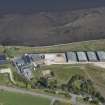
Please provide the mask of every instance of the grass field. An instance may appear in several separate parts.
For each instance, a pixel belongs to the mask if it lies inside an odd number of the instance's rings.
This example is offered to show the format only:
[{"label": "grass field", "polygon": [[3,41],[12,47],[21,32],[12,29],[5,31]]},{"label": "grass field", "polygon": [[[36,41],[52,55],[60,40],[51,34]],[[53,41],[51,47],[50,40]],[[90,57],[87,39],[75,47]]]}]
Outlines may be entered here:
[{"label": "grass field", "polygon": [[59,102],[55,102],[54,105],[73,105],[69,103]]},{"label": "grass field", "polygon": [[58,52],[73,51],[86,51],[90,50],[92,51],[101,50],[105,50],[105,39],[101,39],[103,40],[98,40],[88,41],[78,42],[66,44],[58,45],[51,46],[39,47],[32,47],[18,46],[0,46],[0,52],[4,52],[8,55],[14,56],[26,53],[38,53],[53,52]]},{"label": "grass field", "polygon": [[39,74],[40,75],[42,70],[49,70],[53,71],[55,76],[59,83],[64,83],[68,81],[72,76],[77,74],[84,75],[84,73],[81,69],[81,66],[79,65],[52,65],[48,66],[42,66],[39,71],[39,68],[38,71],[35,72],[35,74],[36,78]]},{"label": "grass field", "polygon": [[100,92],[105,98],[105,69],[100,68],[93,66],[88,66],[90,65],[86,66],[86,70],[85,70],[93,81],[94,81],[95,86],[98,91],[100,91]]},{"label": "grass field", "polygon": [[[7,74],[0,74],[0,84],[5,85],[12,85],[12,83],[9,78],[9,75]],[[12,64],[11,66],[8,62],[7,64],[0,65],[0,69],[9,68],[13,69],[12,66]]]},{"label": "grass field", "polygon": [[[16,83],[19,87],[25,87],[26,86],[24,82],[23,81],[19,81],[21,80],[19,75],[17,74],[16,69],[12,64],[8,63],[6,64],[0,65],[0,69],[9,68],[11,69],[14,79]],[[0,74],[0,85],[10,85],[10,86],[14,85],[10,79],[8,74],[4,73],[6,74]]]},{"label": "grass field", "polygon": [[7,85],[12,83],[10,82],[8,74],[0,74],[0,85],[5,85],[6,84]]},{"label": "grass field", "polygon": [[85,77],[86,78],[91,79],[93,81],[94,85],[97,89],[99,91],[103,94],[104,98],[105,96],[105,91],[104,93],[105,87],[105,69],[99,68],[92,65],[87,65],[89,64],[85,65],[81,65],[77,64],[79,65],[57,65],[43,66],[39,69],[36,71],[35,70],[35,75],[37,79],[41,73],[41,71],[46,70],[50,70],[54,72],[55,76],[55,77],[57,80],[59,84],[65,83],[73,76],[77,74],[78,74]]},{"label": "grass field", "polygon": [[[34,72],[35,77],[38,78],[40,77],[42,71],[46,70],[50,70],[54,72],[55,77],[57,80],[59,84],[66,83],[67,83],[68,80],[73,76],[77,74],[84,76],[86,78],[88,78],[92,80],[94,84],[94,85],[98,91],[100,91],[103,96],[105,97],[105,91],[104,93],[105,87],[105,69],[99,68],[89,64],[90,65],[86,64],[88,65],[83,65],[77,64],[79,65],[56,65],[42,66],[38,69],[35,71]],[[0,97],[0,102],[4,102],[8,101],[7,102],[10,100],[12,100],[12,95],[13,97],[14,95],[13,100],[17,101],[17,99],[21,100],[21,99],[25,100],[26,98],[28,101],[28,99],[30,100],[34,99],[33,98],[31,95],[32,99],[28,98],[29,96],[17,94],[16,93],[0,92]],[[0,81],[1,85],[4,81],[5,84],[9,82],[10,81],[7,81],[8,79],[9,78],[2,75],[0,77]],[[18,104],[12,103],[14,104],[10,103],[10,104],[5,103],[2,105],[20,105],[20,103]],[[39,102],[41,101],[37,101],[41,99],[35,98],[36,100],[32,101],[31,102],[35,102],[34,101]],[[40,104],[30,104],[33,105],[48,105],[46,104],[42,104],[38,103]],[[10,97],[5,99],[1,98],[1,97],[5,96],[3,97],[7,96],[8,97]],[[27,105],[29,104],[25,104],[23,100],[23,104],[21,105]],[[19,97],[27,97],[24,99],[25,98],[16,98]],[[30,102],[30,101],[29,101],[26,103]],[[5,101],[3,100],[7,100]]]},{"label": "grass field", "polygon": [[50,100],[39,97],[35,97],[28,95],[21,94],[15,93],[10,92],[0,91],[0,105],[50,105]]}]

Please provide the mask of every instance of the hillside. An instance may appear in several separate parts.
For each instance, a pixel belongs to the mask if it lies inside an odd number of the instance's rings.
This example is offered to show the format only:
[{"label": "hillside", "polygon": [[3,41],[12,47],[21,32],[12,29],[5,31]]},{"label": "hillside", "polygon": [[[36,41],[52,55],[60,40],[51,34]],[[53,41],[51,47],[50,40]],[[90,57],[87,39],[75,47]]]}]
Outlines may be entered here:
[{"label": "hillside", "polygon": [[102,8],[95,8],[71,11],[53,12],[45,12],[25,14],[20,13],[2,14],[0,16],[0,42],[1,44],[20,45],[31,45],[35,46],[46,45],[57,44],[62,43],[66,43],[80,41],[86,40],[101,39],[105,38],[105,9],[104,7]]}]

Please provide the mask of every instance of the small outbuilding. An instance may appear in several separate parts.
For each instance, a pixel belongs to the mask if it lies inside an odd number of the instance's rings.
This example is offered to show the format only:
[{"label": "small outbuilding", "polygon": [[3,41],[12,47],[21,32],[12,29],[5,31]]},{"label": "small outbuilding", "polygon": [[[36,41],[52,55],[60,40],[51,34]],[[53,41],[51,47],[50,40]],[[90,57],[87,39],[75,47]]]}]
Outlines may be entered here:
[{"label": "small outbuilding", "polygon": [[85,52],[77,52],[77,57],[79,62],[87,62],[88,60]]}]

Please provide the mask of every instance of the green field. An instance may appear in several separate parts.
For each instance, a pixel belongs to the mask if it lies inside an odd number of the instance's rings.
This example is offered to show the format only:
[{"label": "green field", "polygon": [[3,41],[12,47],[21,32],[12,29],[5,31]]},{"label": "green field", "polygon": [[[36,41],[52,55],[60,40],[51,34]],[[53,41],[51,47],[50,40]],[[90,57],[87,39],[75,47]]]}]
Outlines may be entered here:
[{"label": "green field", "polygon": [[47,52],[45,53],[50,52],[58,52],[73,51],[86,51],[90,50],[92,51],[101,50],[105,50],[105,39],[101,39],[103,40],[98,40],[88,41],[78,42],[66,44],[58,45],[43,47],[34,47],[20,46],[0,46],[0,52],[4,52],[5,53],[9,56],[14,56],[26,53],[43,53]]},{"label": "green field", "polygon": [[[7,74],[0,74],[0,84],[5,85],[6,84],[7,85],[11,85],[12,83],[9,78],[9,75]],[[11,68],[13,71],[12,64],[11,66],[8,62],[7,64],[1,65],[0,64],[0,69],[9,68]]]},{"label": "green field", "polygon": [[86,70],[88,74],[94,82],[95,86],[96,87],[99,92],[100,90],[100,92],[105,98],[105,69],[100,68],[93,66],[88,66],[90,65],[86,66]]},{"label": "green field", "polygon": [[105,91],[104,93],[105,87],[105,69],[99,68],[92,65],[85,64],[87,65],[58,65],[42,66],[41,68],[34,72],[36,78],[38,78],[41,74],[42,71],[46,70],[50,70],[54,72],[56,80],[57,80],[59,84],[66,83],[67,83],[68,80],[73,76],[77,74],[78,74],[85,77],[85,78],[92,79],[94,85],[97,89],[98,90],[102,93],[105,98]]},{"label": "green field", "polygon": [[34,72],[36,78],[40,77],[38,76],[42,74],[40,73],[45,70],[49,70],[53,71],[55,76],[58,81],[58,83],[65,83],[73,76],[77,74],[82,75],[83,77],[84,73],[82,69],[81,71],[81,66],[83,65],[52,65],[48,66],[43,66],[39,68],[41,69],[38,69],[38,70]]},{"label": "green field", "polygon": [[[100,92],[104,97],[105,95],[105,91],[104,93],[105,87],[105,69],[99,68],[89,64],[83,64],[85,65],[81,64],[82,65],[78,64],[75,64],[77,65],[70,64],[72,65],[56,65],[42,66],[38,69],[35,72],[34,70],[34,74],[35,78],[39,78],[42,74],[42,71],[46,70],[50,70],[54,72],[54,78],[58,81],[59,85],[64,83],[64,84],[68,82],[68,79],[69,81],[71,77],[77,74],[86,77],[84,78],[92,79],[94,85],[99,92],[100,90]],[[17,99],[22,100],[30,100],[25,104],[24,102],[26,101],[23,101],[23,104],[22,105],[30,105],[29,103],[35,103],[33,102],[35,101],[40,103],[40,102],[41,101],[37,101],[41,99],[35,97],[35,99],[34,98],[34,97],[26,95],[22,95],[14,93],[2,92],[0,92],[0,102],[5,102],[3,105],[17,105],[21,105],[19,102],[19,104],[12,103],[8,104],[6,102],[12,102],[12,99],[16,101],[17,103]],[[7,77],[4,77],[7,75],[1,75],[0,78],[1,78],[0,81],[1,85],[4,81],[5,84],[9,82]],[[48,105],[46,104],[42,104],[43,103],[39,104],[30,104],[33,105]],[[43,102],[44,100],[44,99],[42,100]],[[43,90],[38,90],[41,91]],[[19,97],[21,98],[16,98]],[[27,98],[30,97],[32,98]],[[33,100],[31,99],[34,99],[34,101]],[[7,101],[4,101],[5,100]],[[31,100],[33,101],[30,101]],[[46,103],[46,100],[45,101]]]},{"label": "green field", "polygon": [[[36,79],[40,77],[42,75],[42,71],[46,70],[50,70],[54,72],[55,78],[59,84],[59,85],[65,83],[67,83],[69,79],[73,76],[77,74],[84,76],[87,78],[93,79],[94,83],[94,84],[99,91],[103,94],[104,97],[105,95],[105,91],[104,93],[105,85],[105,69],[100,68],[90,65],[81,65],[77,64],[79,65],[75,64],[77,65],[56,65],[42,66],[38,69],[35,72],[34,70],[34,75]],[[7,74],[0,74],[0,84],[7,85],[12,85],[12,83],[11,83]],[[14,75],[14,77],[16,81],[20,88],[21,87],[25,87],[25,85],[22,81],[18,81],[22,79],[18,79],[18,76],[16,75]],[[10,64],[9,67],[13,69],[11,70],[15,73],[16,71]],[[8,64],[6,65],[0,66],[0,68],[7,67],[8,67]]]},{"label": "green field", "polygon": [[8,74],[0,74],[0,85],[5,85],[6,84],[7,85],[12,83],[10,82]]},{"label": "green field", "polygon": [[10,92],[0,91],[0,105],[50,105],[50,100],[39,97],[35,97],[28,95],[21,94],[15,93]]},{"label": "green field", "polygon": [[60,102],[58,101],[59,102],[55,101],[54,105],[73,105],[69,103]]}]

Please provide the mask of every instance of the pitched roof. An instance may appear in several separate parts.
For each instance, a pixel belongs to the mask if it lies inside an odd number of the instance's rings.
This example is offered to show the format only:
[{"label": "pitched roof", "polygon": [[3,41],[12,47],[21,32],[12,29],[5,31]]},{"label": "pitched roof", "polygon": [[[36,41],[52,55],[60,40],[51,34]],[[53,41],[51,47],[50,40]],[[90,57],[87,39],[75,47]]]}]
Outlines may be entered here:
[{"label": "pitched roof", "polygon": [[97,51],[97,55],[100,61],[103,60],[105,60],[105,52],[103,51]]},{"label": "pitched roof", "polygon": [[79,61],[87,61],[87,57],[85,53],[86,52],[77,52],[77,56]]},{"label": "pitched roof", "polygon": [[87,55],[89,61],[94,61],[92,60],[97,61],[98,60],[95,52],[89,51],[88,50]]},{"label": "pitched roof", "polygon": [[68,63],[70,61],[77,61],[77,57],[75,52],[67,52],[66,54]]}]

